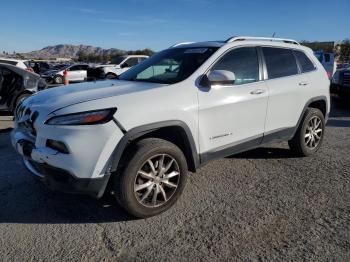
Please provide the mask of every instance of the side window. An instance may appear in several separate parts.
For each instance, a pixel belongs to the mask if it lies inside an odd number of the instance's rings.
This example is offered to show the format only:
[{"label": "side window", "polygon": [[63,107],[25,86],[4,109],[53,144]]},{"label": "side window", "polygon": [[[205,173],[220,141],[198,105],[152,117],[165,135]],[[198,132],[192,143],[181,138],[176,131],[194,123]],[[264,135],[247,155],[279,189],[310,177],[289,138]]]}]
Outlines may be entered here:
[{"label": "side window", "polygon": [[5,76],[9,76],[13,74],[14,74],[14,73],[6,68],[2,68],[2,75]]},{"label": "side window", "polygon": [[80,65],[80,70],[87,70],[88,69],[88,65]]},{"label": "side window", "polygon": [[213,66],[211,70],[225,70],[230,71],[234,73],[236,78],[235,85],[237,85],[249,83],[259,81],[259,65],[257,53],[256,48],[252,47],[243,48],[235,49],[231,51],[226,54]]},{"label": "side window", "polygon": [[76,71],[80,70],[80,66],[78,65],[76,65],[71,67],[70,66],[69,71]]},{"label": "side window", "polygon": [[139,64],[140,63],[144,61],[146,58],[145,57],[141,57],[139,58],[138,59]]},{"label": "side window", "polygon": [[127,65],[126,67],[131,67],[138,64],[138,58],[130,58],[128,59],[123,63]]},{"label": "side window", "polygon": [[326,53],[324,54],[325,62],[330,62],[331,58],[330,59],[330,54],[328,53]]},{"label": "side window", "polygon": [[294,52],[301,67],[301,69],[303,73],[313,71],[315,68],[314,64],[311,61],[305,54],[305,53],[301,51],[297,51],[295,50]]},{"label": "side window", "polygon": [[291,49],[277,48],[264,47],[262,48],[267,68],[269,80],[270,79],[294,75],[298,74],[298,69],[295,58],[293,53]]}]

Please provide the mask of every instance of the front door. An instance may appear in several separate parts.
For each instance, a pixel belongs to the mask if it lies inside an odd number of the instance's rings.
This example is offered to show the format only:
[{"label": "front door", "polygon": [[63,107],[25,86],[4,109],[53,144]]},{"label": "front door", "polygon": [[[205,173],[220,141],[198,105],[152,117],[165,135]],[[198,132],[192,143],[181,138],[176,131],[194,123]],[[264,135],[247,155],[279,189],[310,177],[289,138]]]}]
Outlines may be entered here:
[{"label": "front door", "polygon": [[207,90],[199,89],[199,136],[200,150],[201,154],[212,154],[217,157],[229,154],[230,150],[243,145],[251,146],[260,144],[264,131],[268,98],[268,91],[265,82],[261,81],[262,77],[259,70],[260,66],[257,49],[254,47],[243,47],[241,48],[236,48],[226,53],[210,70],[228,70],[235,74],[236,79],[234,85],[216,85]]}]

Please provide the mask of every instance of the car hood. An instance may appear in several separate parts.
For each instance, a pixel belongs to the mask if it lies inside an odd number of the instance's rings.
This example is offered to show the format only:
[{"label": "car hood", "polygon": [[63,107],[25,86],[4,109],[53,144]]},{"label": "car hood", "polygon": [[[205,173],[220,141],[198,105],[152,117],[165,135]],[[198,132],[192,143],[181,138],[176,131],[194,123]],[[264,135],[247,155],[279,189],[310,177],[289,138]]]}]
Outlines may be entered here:
[{"label": "car hood", "polygon": [[104,98],[123,95],[130,93],[139,92],[163,86],[166,84],[140,82],[117,80],[107,80],[105,81],[92,82],[88,83],[73,84],[66,86],[61,86],[41,91],[34,95],[24,101],[26,107],[46,108],[44,109],[51,112],[68,106],[80,103]]}]

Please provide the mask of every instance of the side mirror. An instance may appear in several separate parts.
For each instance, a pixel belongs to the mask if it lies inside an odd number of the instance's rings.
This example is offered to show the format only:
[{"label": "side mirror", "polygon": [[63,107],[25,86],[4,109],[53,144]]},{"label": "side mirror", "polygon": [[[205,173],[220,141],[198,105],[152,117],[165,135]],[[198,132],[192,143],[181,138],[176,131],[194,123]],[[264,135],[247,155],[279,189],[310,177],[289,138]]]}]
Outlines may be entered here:
[{"label": "side mirror", "polygon": [[210,84],[211,85],[230,85],[234,84],[235,80],[235,75],[233,72],[225,70],[214,70],[210,72],[207,77]]}]

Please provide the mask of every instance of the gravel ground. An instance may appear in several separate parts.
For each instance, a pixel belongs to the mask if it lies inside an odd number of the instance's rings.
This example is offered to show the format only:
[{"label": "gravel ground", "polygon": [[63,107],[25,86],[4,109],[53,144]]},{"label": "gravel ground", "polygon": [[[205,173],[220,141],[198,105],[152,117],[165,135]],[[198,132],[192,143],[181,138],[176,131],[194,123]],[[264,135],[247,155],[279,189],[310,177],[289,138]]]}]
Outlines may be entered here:
[{"label": "gravel ground", "polygon": [[3,129],[11,126],[8,120],[0,123],[0,142],[0,256],[2,261],[63,261],[67,260],[82,261],[169,261],[218,260],[222,261],[243,260],[269,261],[273,260],[350,261],[350,109],[343,109],[332,110],[323,147],[315,156],[308,158],[293,158],[285,143],[268,146],[224,159],[211,162],[196,173],[191,175],[183,195],[174,207],[162,215],[144,220],[135,220],[124,213],[114,202],[112,198],[106,197],[98,201],[88,197],[51,192],[30,176],[23,166],[19,157],[10,146],[8,130]]}]

